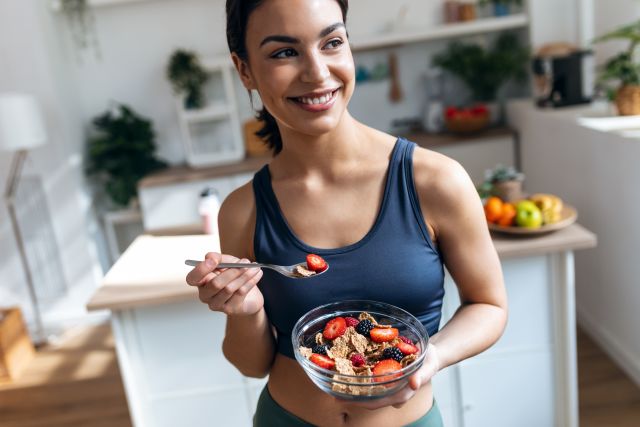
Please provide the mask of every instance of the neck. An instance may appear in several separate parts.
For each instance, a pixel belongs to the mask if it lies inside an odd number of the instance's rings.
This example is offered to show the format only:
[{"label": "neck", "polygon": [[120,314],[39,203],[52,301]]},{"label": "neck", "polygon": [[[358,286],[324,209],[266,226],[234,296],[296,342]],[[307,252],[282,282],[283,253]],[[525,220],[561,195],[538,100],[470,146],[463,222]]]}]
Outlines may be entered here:
[{"label": "neck", "polygon": [[368,148],[367,128],[355,120],[346,110],[341,120],[337,127],[330,132],[320,135],[310,135],[300,133],[288,128],[281,127],[281,133],[283,145],[282,151],[278,154],[272,162],[272,169],[282,176],[302,176],[312,174],[321,174],[327,176],[337,175],[346,168],[352,167],[365,158]]}]

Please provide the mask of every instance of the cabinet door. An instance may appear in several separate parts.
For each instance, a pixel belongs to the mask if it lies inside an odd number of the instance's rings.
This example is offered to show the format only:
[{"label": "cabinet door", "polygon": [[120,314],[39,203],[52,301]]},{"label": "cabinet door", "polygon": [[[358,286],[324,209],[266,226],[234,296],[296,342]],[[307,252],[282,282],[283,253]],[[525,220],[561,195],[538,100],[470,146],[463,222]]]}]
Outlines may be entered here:
[{"label": "cabinet door", "polygon": [[199,224],[201,220],[198,210],[199,200],[201,191],[208,187],[212,187],[216,190],[221,201],[237,187],[234,176],[168,185],[140,188],[139,195],[145,230],[151,230]]},{"label": "cabinet door", "polygon": [[508,355],[504,354],[498,357],[481,359],[471,359],[460,364],[461,388],[464,427],[550,427],[554,425],[554,393],[552,355],[551,351]]}]

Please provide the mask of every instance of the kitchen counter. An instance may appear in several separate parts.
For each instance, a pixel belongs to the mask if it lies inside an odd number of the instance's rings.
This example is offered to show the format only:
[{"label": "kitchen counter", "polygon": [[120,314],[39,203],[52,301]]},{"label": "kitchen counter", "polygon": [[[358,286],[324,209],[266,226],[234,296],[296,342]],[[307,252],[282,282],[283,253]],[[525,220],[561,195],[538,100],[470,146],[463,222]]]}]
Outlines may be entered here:
[{"label": "kitchen counter", "polygon": [[[133,424],[137,427],[211,426],[211,414],[216,414],[214,424],[232,427],[249,425],[265,380],[244,377],[223,356],[221,349],[227,316],[210,310],[198,300],[196,290],[185,283],[185,277],[190,268],[183,264],[184,258],[201,259],[206,252],[219,249],[218,242],[208,235],[158,236],[144,235],[136,239],[107,274],[102,285],[87,305],[90,310],[109,309],[118,358]],[[596,236],[577,223],[565,229],[537,237],[492,235],[501,261],[509,302],[509,321],[504,334],[496,344],[481,354],[440,371],[432,382],[445,423],[449,427],[484,427],[490,418],[492,427],[537,427],[541,426],[578,427],[573,251],[595,247]],[[455,314],[461,304],[454,281],[446,271],[441,327]],[[486,393],[487,384],[491,384],[492,392]]]},{"label": "kitchen counter", "polygon": [[[184,259],[202,259],[206,252],[219,250],[219,243],[207,235],[173,236],[162,236],[142,235],[135,240],[106,275],[101,286],[90,300],[87,306],[89,310],[105,309],[116,310],[126,309],[138,306],[167,303],[176,300],[195,297],[195,289],[185,284],[185,277],[190,268],[183,264]],[[596,246],[595,235],[577,224],[575,224],[557,232],[532,238],[493,234],[494,245],[501,258],[533,256],[550,252],[583,249]]]}]

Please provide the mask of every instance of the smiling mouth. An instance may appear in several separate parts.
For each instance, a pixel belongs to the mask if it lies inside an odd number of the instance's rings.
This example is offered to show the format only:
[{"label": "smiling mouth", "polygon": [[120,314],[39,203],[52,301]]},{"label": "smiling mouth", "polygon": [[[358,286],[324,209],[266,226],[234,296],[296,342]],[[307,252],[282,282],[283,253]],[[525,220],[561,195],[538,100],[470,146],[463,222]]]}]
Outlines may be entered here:
[{"label": "smiling mouth", "polygon": [[330,103],[335,97],[339,89],[339,88],[335,90],[319,97],[310,98],[308,97],[301,97],[289,98],[293,101],[297,103],[311,106],[316,105],[324,105]]}]

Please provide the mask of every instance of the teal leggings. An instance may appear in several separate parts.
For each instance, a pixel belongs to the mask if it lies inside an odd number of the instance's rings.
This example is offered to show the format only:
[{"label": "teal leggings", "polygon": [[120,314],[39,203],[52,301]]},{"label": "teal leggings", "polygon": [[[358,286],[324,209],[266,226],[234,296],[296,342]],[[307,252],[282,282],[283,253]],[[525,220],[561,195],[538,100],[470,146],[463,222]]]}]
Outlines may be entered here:
[{"label": "teal leggings", "polygon": [[[307,427],[312,425],[299,418],[286,410],[273,400],[266,386],[265,386],[259,398],[256,411],[253,420],[253,427],[271,427],[275,426],[282,427]],[[437,405],[434,399],[432,408],[423,416],[417,420],[404,427],[443,427],[443,421]]]}]

